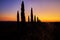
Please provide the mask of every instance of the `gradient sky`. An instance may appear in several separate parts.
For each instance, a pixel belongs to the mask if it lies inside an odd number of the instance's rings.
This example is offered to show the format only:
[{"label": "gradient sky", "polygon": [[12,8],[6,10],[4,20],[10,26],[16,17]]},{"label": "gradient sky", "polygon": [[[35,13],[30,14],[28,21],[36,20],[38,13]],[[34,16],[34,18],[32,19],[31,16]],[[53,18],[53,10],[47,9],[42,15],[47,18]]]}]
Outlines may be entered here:
[{"label": "gradient sky", "polygon": [[[30,17],[30,12],[32,6],[33,10],[34,15],[38,16],[41,21],[44,22],[60,22],[60,0],[24,0],[25,7],[25,11],[26,21],[27,19],[28,14]],[[16,17],[17,11],[18,9],[20,13],[21,11],[20,12],[21,6],[21,4],[22,0],[0,0],[0,21],[16,21]]]}]

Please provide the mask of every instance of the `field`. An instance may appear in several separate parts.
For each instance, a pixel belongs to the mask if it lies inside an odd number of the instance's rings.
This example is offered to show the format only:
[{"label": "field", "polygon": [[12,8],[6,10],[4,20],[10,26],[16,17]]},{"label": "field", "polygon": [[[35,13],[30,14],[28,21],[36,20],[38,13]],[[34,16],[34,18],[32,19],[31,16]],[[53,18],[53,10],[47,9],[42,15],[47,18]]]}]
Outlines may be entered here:
[{"label": "field", "polygon": [[[12,21],[8,22],[2,22],[1,20],[0,25],[0,36],[3,36],[3,39],[8,39],[9,40],[9,39],[13,40],[11,39],[15,40],[19,39],[17,40],[59,40],[60,39],[59,35],[60,37],[60,22],[31,22],[33,23],[29,22],[21,23],[22,22],[17,23],[19,22],[10,22]],[[10,36],[11,36],[11,37],[10,38]],[[7,38],[5,38],[5,37],[6,37]]]}]

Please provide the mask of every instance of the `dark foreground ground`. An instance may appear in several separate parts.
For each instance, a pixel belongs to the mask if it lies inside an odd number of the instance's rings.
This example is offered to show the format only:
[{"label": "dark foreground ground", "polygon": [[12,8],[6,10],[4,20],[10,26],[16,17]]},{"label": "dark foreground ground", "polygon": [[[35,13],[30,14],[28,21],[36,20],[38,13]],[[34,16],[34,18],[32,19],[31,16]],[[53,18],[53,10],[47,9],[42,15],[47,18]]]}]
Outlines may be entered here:
[{"label": "dark foreground ground", "polygon": [[14,22],[0,22],[0,37],[1,35],[0,39],[4,39],[5,40],[5,39],[10,40],[60,40],[60,22],[36,22],[30,23],[32,22],[27,22],[24,24],[23,25],[20,21],[20,23]]}]

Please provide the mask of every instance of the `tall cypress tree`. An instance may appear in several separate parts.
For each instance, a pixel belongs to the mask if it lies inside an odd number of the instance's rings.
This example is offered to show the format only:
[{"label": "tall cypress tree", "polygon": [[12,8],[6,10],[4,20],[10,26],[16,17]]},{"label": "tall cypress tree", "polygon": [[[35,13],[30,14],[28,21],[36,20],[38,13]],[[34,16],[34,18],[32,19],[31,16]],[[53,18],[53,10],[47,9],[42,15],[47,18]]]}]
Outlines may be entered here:
[{"label": "tall cypress tree", "polygon": [[22,1],[21,8],[21,22],[25,22],[25,15],[24,10],[25,12],[24,7],[24,1]]},{"label": "tall cypress tree", "polygon": [[19,11],[17,11],[17,22],[19,22]]},{"label": "tall cypress tree", "polygon": [[33,9],[31,7],[31,22],[33,22]]}]

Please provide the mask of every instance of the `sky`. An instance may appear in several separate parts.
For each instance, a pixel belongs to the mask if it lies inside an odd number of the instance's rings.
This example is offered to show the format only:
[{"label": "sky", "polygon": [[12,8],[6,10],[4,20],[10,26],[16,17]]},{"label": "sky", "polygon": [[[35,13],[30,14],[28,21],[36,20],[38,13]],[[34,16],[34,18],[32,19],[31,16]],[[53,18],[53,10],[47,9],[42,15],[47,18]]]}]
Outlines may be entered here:
[{"label": "sky", "polygon": [[[29,15],[30,17],[31,9],[32,6],[33,10],[33,15],[35,15],[43,22],[60,22],[60,0],[23,0],[24,1],[25,9],[26,22],[28,19],[27,19]],[[0,21],[16,21],[17,18],[16,17],[17,11],[18,9],[20,14],[21,12],[21,4],[22,0],[4,0],[0,0]]]}]

